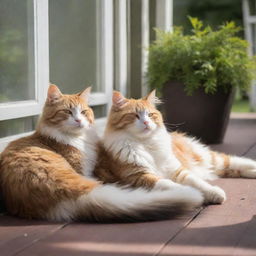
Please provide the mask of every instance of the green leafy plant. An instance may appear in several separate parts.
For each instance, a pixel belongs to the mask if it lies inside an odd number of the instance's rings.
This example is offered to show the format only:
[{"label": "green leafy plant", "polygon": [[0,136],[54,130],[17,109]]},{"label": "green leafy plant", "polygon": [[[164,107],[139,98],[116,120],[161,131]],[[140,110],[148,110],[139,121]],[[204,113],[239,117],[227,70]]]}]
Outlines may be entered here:
[{"label": "green leafy plant", "polygon": [[213,94],[218,90],[228,91],[234,87],[245,91],[249,88],[251,81],[255,76],[256,70],[256,57],[250,58],[247,53],[247,49],[248,45],[247,41],[235,36],[241,30],[233,22],[229,22],[219,27],[218,31],[214,31],[208,26],[203,26],[202,22],[196,18],[189,17],[192,27],[192,35],[184,35],[181,27],[175,27],[173,32],[165,32],[157,29],[157,40],[150,45],[149,50],[149,59],[147,75],[150,87],[155,88],[161,88],[169,81],[178,81],[184,83],[186,92],[189,96],[197,89],[202,88],[208,94]]}]

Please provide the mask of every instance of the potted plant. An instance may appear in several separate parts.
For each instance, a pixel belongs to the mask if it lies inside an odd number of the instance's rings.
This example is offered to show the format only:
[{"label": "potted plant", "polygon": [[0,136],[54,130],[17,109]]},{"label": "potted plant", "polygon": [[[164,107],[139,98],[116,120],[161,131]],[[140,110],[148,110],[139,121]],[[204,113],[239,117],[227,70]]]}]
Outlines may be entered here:
[{"label": "potted plant", "polygon": [[162,93],[162,97],[164,101],[164,111],[167,122],[171,124],[181,124],[178,128],[182,131],[200,138],[207,143],[218,143],[222,142],[228,122],[235,88],[246,90],[248,89],[255,73],[256,67],[256,59],[248,56],[247,51],[248,43],[235,35],[241,29],[232,22],[227,23],[221,26],[217,31],[213,31],[209,26],[204,27],[202,22],[196,18],[189,17],[193,29],[191,35],[183,35],[182,28],[176,27],[173,32],[166,32],[157,30],[157,40],[150,45],[149,50],[149,59],[147,75],[150,87],[160,89]]}]

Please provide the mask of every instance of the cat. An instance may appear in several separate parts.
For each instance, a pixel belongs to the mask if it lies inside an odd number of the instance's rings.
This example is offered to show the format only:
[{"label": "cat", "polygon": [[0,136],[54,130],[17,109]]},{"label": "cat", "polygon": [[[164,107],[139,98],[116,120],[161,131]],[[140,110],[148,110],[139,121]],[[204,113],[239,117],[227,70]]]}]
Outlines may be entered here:
[{"label": "cat", "polygon": [[[165,127],[161,113],[157,110],[155,105],[159,100],[155,97],[155,90],[142,99],[127,99],[119,92],[115,91],[112,98],[113,104],[109,114],[101,149],[101,159],[99,159],[98,165],[95,169],[94,174],[107,183],[117,183],[133,187],[144,187],[148,189],[158,189],[162,190],[176,187],[178,184],[191,186],[202,192],[205,204],[220,204],[225,201],[226,197],[225,193],[220,187],[209,184],[206,180],[210,180],[218,177],[235,177],[256,178],[256,161],[242,157],[232,156],[212,151],[207,147],[196,140],[183,134],[175,132],[169,133]],[[110,170],[105,164],[110,158],[113,163]],[[99,166],[104,166],[103,170]]]},{"label": "cat", "polygon": [[150,192],[142,188],[136,189],[122,188],[114,184],[104,185],[99,181],[91,177],[97,162],[100,142],[93,125],[94,121],[93,110],[87,105],[90,87],[77,94],[69,95],[62,94],[57,85],[50,85],[46,101],[35,132],[31,135],[17,140],[10,143],[0,156],[0,179],[1,189],[8,212],[12,215],[26,218],[43,219],[57,221],[64,221],[81,220],[101,222],[118,221],[143,221],[167,218],[173,214],[198,206],[202,203],[202,194],[188,187],[183,189]]}]

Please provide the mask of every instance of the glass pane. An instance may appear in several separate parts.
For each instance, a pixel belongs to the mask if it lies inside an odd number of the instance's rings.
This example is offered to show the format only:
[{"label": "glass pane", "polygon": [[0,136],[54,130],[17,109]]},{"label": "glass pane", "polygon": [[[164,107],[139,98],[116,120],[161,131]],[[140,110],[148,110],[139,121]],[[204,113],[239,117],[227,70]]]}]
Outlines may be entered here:
[{"label": "glass pane", "polygon": [[99,105],[95,106],[91,106],[92,109],[94,113],[95,119],[97,118],[106,117],[107,113],[106,112],[106,105]]},{"label": "glass pane", "polygon": [[256,40],[256,24],[250,24],[251,34],[253,42],[255,42],[252,46],[252,52],[255,56],[256,52],[256,44],[255,46]]},{"label": "glass pane", "polygon": [[249,0],[249,7],[250,15],[255,15],[256,13],[256,5],[255,0]]},{"label": "glass pane", "polygon": [[28,100],[35,99],[34,76],[34,47],[33,40],[34,42],[33,25],[33,0],[0,0],[0,103],[6,102]]},{"label": "glass pane", "polygon": [[77,0],[73,1],[67,0],[49,0],[49,40],[50,62],[50,81],[58,85],[62,89],[64,93],[73,93],[82,90],[88,85],[92,85],[94,91],[100,91],[100,86],[98,82],[97,76],[100,72],[98,68],[99,63],[97,57],[99,56],[98,47],[99,42],[98,37],[98,22],[100,18],[97,14],[98,12],[98,1],[94,0]]},{"label": "glass pane", "polygon": [[32,116],[28,117],[22,118],[8,120],[2,121],[0,121],[0,138],[2,138],[8,136],[14,135],[26,132],[33,131],[35,128],[38,118],[38,116]]}]

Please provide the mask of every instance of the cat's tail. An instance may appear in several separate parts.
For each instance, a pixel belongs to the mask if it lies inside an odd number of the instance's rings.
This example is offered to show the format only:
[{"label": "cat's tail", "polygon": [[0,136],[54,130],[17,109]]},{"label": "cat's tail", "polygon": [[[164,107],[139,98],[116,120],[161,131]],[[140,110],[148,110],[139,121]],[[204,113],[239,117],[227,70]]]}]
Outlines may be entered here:
[{"label": "cat's tail", "polygon": [[54,220],[63,220],[67,221],[72,220],[83,220],[101,222],[124,222],[147,221],[163,219],[166,219],[175,215],[183,213],[201,205],[203,201],[203,198],[200,192],[190,187],[182,186],[168,190],[155,190],[149,191],[142,189],[133,189],[123,188],[113,185],[100,185],[87,194],[81,196],[75,200],[67,200],[62,202],[48,214],[48,218]]},{"label": "cat's tail", "polygon": [[240,177],[249,178],[256,178],[256,161],[254,160],[243,157],[233,156],[222,153],[211,151],[211,156],[212,164],[217,175],[221,177],[227,177],[236,178]]}]

